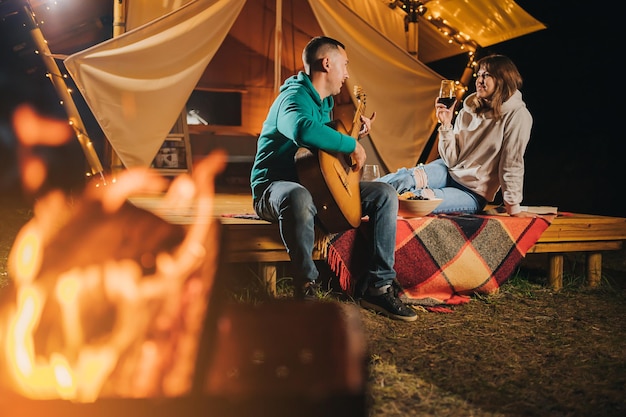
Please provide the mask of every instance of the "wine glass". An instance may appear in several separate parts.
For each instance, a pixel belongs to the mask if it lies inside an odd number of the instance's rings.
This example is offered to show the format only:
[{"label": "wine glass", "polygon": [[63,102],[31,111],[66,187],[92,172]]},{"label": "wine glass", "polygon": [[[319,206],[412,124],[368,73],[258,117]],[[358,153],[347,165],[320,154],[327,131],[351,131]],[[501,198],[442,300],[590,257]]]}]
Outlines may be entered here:
[{"label": "wine glass", "polygon": [[446,105],[447,108],[451,108],[454,104],[456,100],[456,85],[454,80],[442,80],[441,83],[439,95],[437,101],[442,104]]},{"label": "wine glass", "polygon": [[380,178],[380,169],[378,165],[372,164],[367,164],[363,166],[361,181],[373,181],[379,178]]}]

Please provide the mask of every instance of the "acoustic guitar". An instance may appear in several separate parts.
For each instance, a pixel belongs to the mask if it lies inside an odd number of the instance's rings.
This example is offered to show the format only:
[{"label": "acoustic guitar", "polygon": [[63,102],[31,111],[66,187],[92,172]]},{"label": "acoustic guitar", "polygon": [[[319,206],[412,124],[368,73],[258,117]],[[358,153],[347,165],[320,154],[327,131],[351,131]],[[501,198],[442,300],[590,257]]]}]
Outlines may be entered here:
[{"label": "acoustic guitar", "polygon": [[[324,229],[329,233],[335,233],[358,227],[361,222],[361,204],[359,184],[361,173],[353,170],[354,163],[348,154],[318,150],[311,150],[307,148],[300,148],[297,152],[295,158],[296,166],[300,183],[308,189],[312,196],[317,209],[317,217]],[[357,100],[357,106],[350,135],[357,140],[361,125],[361,117],[365,112],[365,95],[359,86],[354,86],[354,94]],[[347,134],[340,120],[332,122],[334,128]]]}]

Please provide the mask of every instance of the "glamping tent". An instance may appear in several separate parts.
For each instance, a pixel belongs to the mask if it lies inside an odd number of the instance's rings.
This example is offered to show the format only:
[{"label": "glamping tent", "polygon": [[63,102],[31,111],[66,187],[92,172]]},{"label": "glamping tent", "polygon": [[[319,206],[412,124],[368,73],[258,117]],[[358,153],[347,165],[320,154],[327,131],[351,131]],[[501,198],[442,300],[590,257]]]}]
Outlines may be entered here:
[{"label": "glamping tent", "polygon": [[[110,144],[126,167],[149,166],[184,109],[201,124],[189,126],[193,154],[203,154],[215,147],[222,147],[235,156],[251,159],[265,114],[283,80],[301,68],[301,50],[312,36],[323,34],[339,39],[347,45],[350,61],[348,86],[337,99],[336,118],[351,123],[354,105],[350,92],[358,84],[366,96],[367,113],[377,111],[377,119],[366,145],[370,159],[381,164],[387,171],[416,164],[436,127],[432,106],[442,77],[427,65],[442,59],[465,54],[469,69],[459,81],[466,85],[471,79],[471,61],[479,49],[546,28],[512,1],[480,0],[469,2],[461,0],[399,1],[379,0],[167,0],[158,2],[147,0],[107,1],[114,3],[114,25],[125,29],[108,40],[71,54],[63,61]],[[46,13],[43,0],[39,0],[35,13]]]}]

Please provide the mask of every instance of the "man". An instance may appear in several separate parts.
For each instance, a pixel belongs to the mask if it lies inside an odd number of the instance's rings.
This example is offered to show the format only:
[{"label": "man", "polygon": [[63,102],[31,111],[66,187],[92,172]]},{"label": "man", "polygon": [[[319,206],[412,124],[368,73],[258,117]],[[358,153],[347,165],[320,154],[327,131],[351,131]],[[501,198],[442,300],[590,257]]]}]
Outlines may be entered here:
[{"label": "man", "polygon": [[[316,210],[311,193],[299,183],[297,169],[294,157],[298,148],[320,149],[348,154],[354,163],[353,169],[357,171],[365,164],[366,154],[362,145],[355,139],[328,126],[334,104],[333,96],[338,94],[349,75],[347,70],[348,60],[344,45],[331,38],[320,36],[312,39],[303,51],[304,70],[286,80],[268,113],[257,144],[257,151],[251,174],[251,184],[254,209],[261,218],[279,225],[282,238],[294,268],[294,293],[299,300],[315,298],[319,273],[312,259]],[[416,312],[399,299],[392,286],[396,273],[393,269],[398,201],[395,189],[388,184],[376,182],[360,182],[362,212],[371,224],[370,255],[366,276],[362,277],[359,294],[362,306],[398,320],[413,321],[417,318]],[[368,135],[376,113],[369,118],[361,116],[362,128],[359,133],[360,138]]]}]

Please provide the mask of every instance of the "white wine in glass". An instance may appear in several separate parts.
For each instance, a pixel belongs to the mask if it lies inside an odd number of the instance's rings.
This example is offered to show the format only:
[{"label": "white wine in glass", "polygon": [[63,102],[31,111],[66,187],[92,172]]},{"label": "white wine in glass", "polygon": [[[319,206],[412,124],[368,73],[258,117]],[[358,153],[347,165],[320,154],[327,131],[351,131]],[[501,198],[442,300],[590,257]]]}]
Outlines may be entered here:
[{"label": "white wine in glass", "polygon": [[442,80],[441,83],[440,90],[438,98],[438,103],[442,103],[448,108],[452,107],[456,100],[456,85],[454,80]]}]

